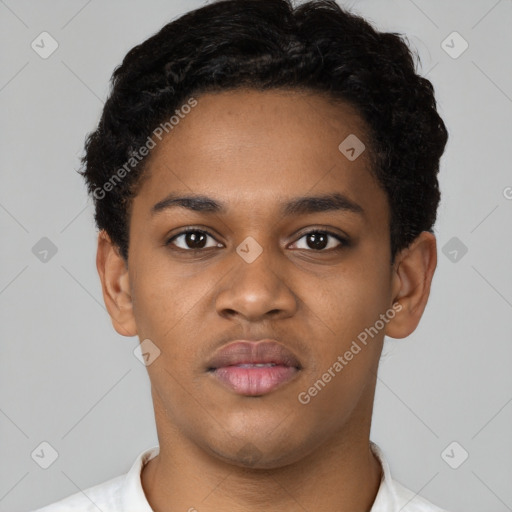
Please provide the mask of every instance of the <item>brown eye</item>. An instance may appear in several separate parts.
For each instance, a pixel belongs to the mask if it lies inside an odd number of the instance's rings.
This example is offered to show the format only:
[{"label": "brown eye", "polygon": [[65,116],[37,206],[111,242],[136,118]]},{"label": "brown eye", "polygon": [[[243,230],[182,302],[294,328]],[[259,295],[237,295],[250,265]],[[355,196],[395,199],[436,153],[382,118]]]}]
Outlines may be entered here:
[{"label": "brown eye", "polygon": [[[210,234],[204,231],[196,229],[187,229],[169,239],[166,243],[166,245],[174,245],[181,249],[191,251],[214,247],[223,247]],[[214,242],[207,245],[209,237]]]},{"label": "brown eye", "polygon": [[317,251],[320,252],[326,252],[325,249],[329,250],[333,249],[333,250],[341,248],[344,246],[348,245],[348,241],[340,236],[336,234],[326,231],[321,231],[317,230],[315,231],[311,231],[301,236],[295,244],[296,245],[304,238],[306,246],[298,247],[295,248]]}]

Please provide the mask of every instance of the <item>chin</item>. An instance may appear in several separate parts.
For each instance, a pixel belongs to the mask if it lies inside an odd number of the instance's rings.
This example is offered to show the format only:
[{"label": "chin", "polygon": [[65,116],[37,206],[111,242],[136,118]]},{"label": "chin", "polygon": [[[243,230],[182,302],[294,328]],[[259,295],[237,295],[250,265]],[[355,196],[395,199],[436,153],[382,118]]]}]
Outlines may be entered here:
[{"label": "chin", "polygon": [[[250,469],[260,469],[265,470],[281,468],[294,463],[305,457],[308,453],[314,449],[313,442],[308,443],[296,437],[297,431],[293,431],[294,437],[292,438],[287,431],[287,437],[279,436],[259,435],[249,436],[246,431],[244,436],[233,436],[226,440],[226,444],[220,445],[216,443],[208,445],[209,450],[216,457],[232,465]],[[310,451],[306,448],[311,444]]]}]

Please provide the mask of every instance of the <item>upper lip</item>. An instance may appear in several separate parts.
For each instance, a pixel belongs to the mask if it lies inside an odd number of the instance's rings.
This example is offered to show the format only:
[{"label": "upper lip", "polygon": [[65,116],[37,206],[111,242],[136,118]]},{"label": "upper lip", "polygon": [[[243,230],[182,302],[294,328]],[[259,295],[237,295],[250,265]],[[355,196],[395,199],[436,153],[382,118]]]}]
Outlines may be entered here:
[{"label": "upper lip", "polygon": [[296,356],[288,349],[277,341],[269,339],[257,341],[236,340],[218,349],[212,358],[208,363],[208,370],[213,370],[222,367],[244,364],[258,364],[273,363],[277,365],[283,365],[300,369],[301,365]]}]

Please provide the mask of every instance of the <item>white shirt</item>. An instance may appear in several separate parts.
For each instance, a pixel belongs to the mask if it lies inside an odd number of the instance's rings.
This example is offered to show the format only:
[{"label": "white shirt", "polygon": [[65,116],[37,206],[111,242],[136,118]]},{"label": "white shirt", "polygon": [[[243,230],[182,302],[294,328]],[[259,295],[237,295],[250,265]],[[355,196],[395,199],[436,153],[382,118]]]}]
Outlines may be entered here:
[{"label": "white shirt", "polygon": [[[128,473],[117,477],[72,495],[62,500],[34,511],[35,512],[96,512],[100,511],[105,512],[153,512],[145,496],[141,481],[141,471],[144,465],[159,453],[159,447],[156,446],[141,453],[137,458]],[[375,443],[370,442],[371,449],[382,465],[382,474],[381,483],[375,500],[370,512],[446,512],[403,486],[391,478],[389,467],[380,448]]]}]

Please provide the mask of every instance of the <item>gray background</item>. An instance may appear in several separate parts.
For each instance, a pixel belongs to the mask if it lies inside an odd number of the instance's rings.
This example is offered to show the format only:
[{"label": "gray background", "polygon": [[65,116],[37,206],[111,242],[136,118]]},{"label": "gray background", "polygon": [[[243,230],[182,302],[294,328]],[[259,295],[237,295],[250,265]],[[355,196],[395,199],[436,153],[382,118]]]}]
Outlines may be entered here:
[{"label": "gray background", "polygon": [[[95,127],[107,92],[110,75],[128,50],[179,14],[205,3],[198,1],[155,0],[135,1],[0,1],[2,64],[0,71],[0,102],[2,109],[0,216],[0,314],[0,511],[27,511],[126,472],[141,451],[157,443],[146,367],[133,355],[138,339],[121,337],[114,331],[104,307],[95,264],[96,237],[90,201],[77,170],[85,135]],[[369,18],[381,29],[404,32],[422,57],[422,71],[435,85],[440,110],[451,135],[443,160],[440,178],[443,195],[436,231],[439,244],[439,263],[429,304],[418,330],[406,340],[387,340],[377,390],[371,438],[385,450],[395,479],[453,512],[498,512],[512,510],[512,397],[511,346],[512,280],[512,177],[509,154],[512,137],[511,1],[363,0],[340,3]],[[43,30],[49,32],[60,46],[45,60],[30,47]],[[46,440],[59,454],[49,469],[42,469],[30,455]],[[34,247],[45,236],[58,248],[42,262]],[[447,39],[449,55],[441,44],[455,30],[470,44],[465,53],[453,58],[464,46],[458,35]],[[455,470],[462,460],[466,450],[469,458]]]}]

